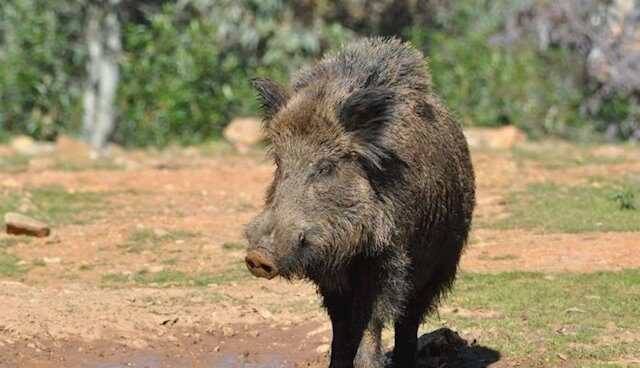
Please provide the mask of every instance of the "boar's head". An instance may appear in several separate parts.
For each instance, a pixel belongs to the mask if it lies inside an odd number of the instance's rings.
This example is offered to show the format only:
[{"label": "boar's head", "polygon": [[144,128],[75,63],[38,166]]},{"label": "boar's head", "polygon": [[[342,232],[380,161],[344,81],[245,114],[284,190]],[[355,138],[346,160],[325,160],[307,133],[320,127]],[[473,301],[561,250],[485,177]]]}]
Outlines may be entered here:
[{"label": "boar's head", "polygon": [[303,278],[316,279],[347,263],[354,256],[378,251],[378,245],[389,239],[389,209],[387,193],[402,180],[402,169],[406,166],[385,142],[389,141],[385,128],[393,118],[396,98],[394,92],[386,88],[364,88],[353,92],[329,93],[327,85],[309,86],[291,96],[286,89],[268,79],[261,78],[252,80],[262,103],[266,136],[270,144],[270,154],[276,165],[274,179],[267,191],[264,210],[248,224],[245,231],[249,246],[245,262],[253,275],[270,279],[278,275],[287,278]]}]

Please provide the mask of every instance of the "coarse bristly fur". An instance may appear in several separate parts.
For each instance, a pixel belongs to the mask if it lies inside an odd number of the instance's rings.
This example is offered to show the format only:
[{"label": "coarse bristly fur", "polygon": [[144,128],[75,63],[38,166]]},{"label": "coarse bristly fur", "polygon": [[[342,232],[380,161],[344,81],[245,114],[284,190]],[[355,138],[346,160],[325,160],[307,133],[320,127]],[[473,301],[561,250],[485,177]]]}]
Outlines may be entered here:
[{"label": "coarse bristly fur", "polygon": [[433,92],[425,58],[408,44],[393,38],[371,38],[352,44],[297,73],[289,90],[266,78],[252,79],[263,104],[266,134],[270,143],[270,152],[277,166],[272,184],[267,191],[264,210],[245,228],[250,251],[258,252],[272,263],[282,278],[307,278],[316,284],[332,321],[333,331],[331,367],[382,367],[384,363],[380,335],[384,321],[393,321],[395,329],[394,367],[415,367],[417,326],[453,283],[461,253],[468,236],[475,199],[474,176],[468,148],[459,123]]}]

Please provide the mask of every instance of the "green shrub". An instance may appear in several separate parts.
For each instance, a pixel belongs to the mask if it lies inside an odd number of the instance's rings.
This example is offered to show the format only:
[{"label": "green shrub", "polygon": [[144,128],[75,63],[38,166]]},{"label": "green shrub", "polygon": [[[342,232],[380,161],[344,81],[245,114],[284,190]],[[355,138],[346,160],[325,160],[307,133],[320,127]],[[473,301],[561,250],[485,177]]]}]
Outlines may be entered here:
[{"label": "green shrub", "polygon": [[24,133],[39,138],[50,138],[59,131],[77,131],[82,117],[81,84],[85,70],[84,66],[85,50],[80,45],[83,30],[82,19],[77,15],[82,3],[71,0],[50,1],[42,0],[16,0],[0,2],[0,140],[8,133]]},{"label": "green shrub", "polygon": [[465,125],[496,126],[513,123],[533,135],[550,134],[569,134],[573,128],[584,126],[587,121],[579,116],[578,109],[583,93],[576,85],[581,68],[569,50],[560,49],[538,52],[532,40],[520,40],[508,48],[495,44],[492,39],[503,27],[502,21],[510,7],[503,2],[484,1],[461,1],[452,3],[451,7],[433,17],[431,28],[409,27],[406,32],[407,37],[430,58],[430,67],[436,89],[449,106],[458,113]]},{"label": "green shrub", "polygon": [[[126,146],[166,145],[174,141],[191,145],[218,134],[234,116],[255,113],[254,95],[247,81],[253,76],[266,75],[284,83],[292,72],[323,54],[358,37],[392,33],[405,26],[403,36],[428,55],[436,89],[466,125],[495,126],[514,123],[535,137],[552,134],[579,139],[583,132],[604,131],[620,122],[631,121],[639,113],[631,105],[632,95],[615,94],[605,100],[601,109],[592,115],[580,107],[603,86],[584,77],[584,55],[574,48],[554,45],[541,52],[528,29],[510,42],[503,42],[506,21],[537,4],[531,0],[506,1],[474,0],[419,2],[404,2],[347,0],[339,2],[328,0],[294,2],[286,0],[222,0],[179,2],[121,2],[123,56],[121,60],[121,81],[117,95],[118,124],[112,139]],[[79,0],[14,0],[0,2],[0,142],[8,140],[8,134],[23,133],[42,139],[52,139],[58,132],[79,135],[82,118],[82,93],[87,61],[84,39],[87,3]],[[403,8],[405,13],[388,13]]]},{"label": "green shrub", "polygon": [[223,127],[235,116],[252,114],[255,109],[255,95],[249,83],[251,76],[265,75],[284,81],[292,71],[311,58],[343,41],[350,33],[335,25],[305,25],[295,18],[292,7],[282,0],[223,2],[206,7],[182,10],[170,4],[148,17],[147,22],[128,25],[124,31],[125,58],[122,67],[122,81],[119,87],[120,122],[113,138],[120,143],[139,146],[149,144],[163,146],[174,140],[187,144],[197,143],[208,137],[218,135]]},{"label": "green shrub", "polygon": [[[335,23],[326,23],[320,16],[308,21],[297,16],[296,5],[284,0],[224,0],[213,2],[192,2],[183,7],[173,2],[147,4],[143,10],[137,2],[123,3],[121,7],[123,56],[117,102],[119,112],[118,125],[112,139],[127,146],[166,145],[173,141],[191,144],[219,134],[221,130],[234,116],[255,113],[255,98],[248,81],[252,76],[267,75],[284,83],[292,71],[328,50],[334,48],[352,38],[354,34]],[[50,139],[60,132],[79,135],[82,118],[82,91],[85,75],[86,47],[84,43],[84,19],[87,3],[77,0],[16,0],[0,3],[0,141],[7,140],[7,134],[23,133],[42,139]]]}]

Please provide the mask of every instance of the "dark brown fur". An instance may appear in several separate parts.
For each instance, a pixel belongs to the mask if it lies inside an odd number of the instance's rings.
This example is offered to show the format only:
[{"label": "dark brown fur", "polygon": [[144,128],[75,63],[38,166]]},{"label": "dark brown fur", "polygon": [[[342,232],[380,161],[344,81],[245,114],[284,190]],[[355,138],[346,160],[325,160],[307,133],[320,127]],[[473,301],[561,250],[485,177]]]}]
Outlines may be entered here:
[{"label": "dark brown fur", "polygon": [[469,231],[474,203],[474,176],[467,145],[458,122],[433,92],[424,57],[410,46],[395,39],[374,38],[353,44],[297,73],[290,92],[268,79],[253,80],[263,102],[266,130],[277,167],[273,183],[267,192],[264,211],[246,227],[250,248],[272,262],[279,275],[288,278],[306,278],[316,283],[333,324],[331,367],[380,367],[384,364],[379,334],[385,320],[395,322],[394,366],[414,368],[418,324],[454,281],[460,256]]}]

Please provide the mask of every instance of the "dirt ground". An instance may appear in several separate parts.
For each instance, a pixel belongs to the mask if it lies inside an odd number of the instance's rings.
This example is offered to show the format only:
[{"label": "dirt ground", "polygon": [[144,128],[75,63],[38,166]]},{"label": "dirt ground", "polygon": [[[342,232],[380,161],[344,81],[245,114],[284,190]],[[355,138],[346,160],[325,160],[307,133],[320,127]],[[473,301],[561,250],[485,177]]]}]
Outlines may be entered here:
[{"label": "dirt ground", "polygon": [[[327,317],[321,309],[313,286],[305,283],[255,279],[242,275],[201,286],[181,283],[108,283],[104,275],[160,274],[166,271],[179,271],[191,274],[222,275],[238,267],[245,254],[239,247],[224,245],[242,242],[242,227],[258,212],[273,169],[260,150],[247,155],[217,154],[198,149],[176,149],[162,154],[128,153],[122,169],[94,169],[69,171],[41,168],[13,173],[0,173],[0,191],[28,197],[31,189],[56,185],[70,193],[99,192],[103,207],[84,223],[55,226],[50,238],[19,241],[7,250],[26,262],[27,271],[19,277],[0,277],[0,367],[274,367],[321,366],[328,354],[331,332]],[[460,268],[467,272],[490,273],[511,270],[553,272],[586,272],[640,267],[639,232],[540,233],[525,229],[503,230],[488,227],[474,229]],[[477,218],[487,222],[504,215],[504,193],[537,182],[576,183],[594,176],[610,177],[640,170],[637,152],[617,147],[605,147],[593,154],[628,158],[609,165],[583,164],[561,170],[549,169],[534,160],[517,160],[512,151],[473,151],[478,186]],[[133,251],[125,246],[131,234],[144,229],[159,235],[177,231],[187,234],[157,246]],[[515,367],[519,363],[505,357],[491,367]]]}]

